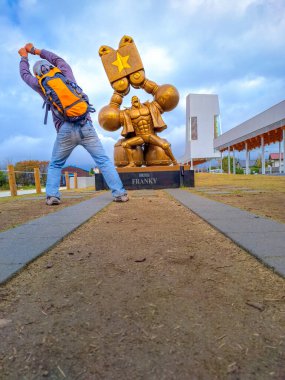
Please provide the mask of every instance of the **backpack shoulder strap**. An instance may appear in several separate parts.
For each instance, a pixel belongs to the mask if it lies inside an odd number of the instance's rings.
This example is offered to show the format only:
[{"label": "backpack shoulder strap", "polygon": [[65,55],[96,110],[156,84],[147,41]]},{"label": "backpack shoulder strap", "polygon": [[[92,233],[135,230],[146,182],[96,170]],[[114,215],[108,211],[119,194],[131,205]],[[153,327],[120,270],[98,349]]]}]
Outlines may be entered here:
[{"label": "backpack shoulder strap", "polygon": [[45,101],[43,105],[43,109],[45,106],[45,112],[44,121],[44,125],[48,124],[47,123],[48,115],[49,110],[50,112],[50,105],[49,103]]},{"label": "backpack shoulder strap", "polygon": [[43,80],[48,77],[51,78],[55,76],[55,74],[60,73],[62,73],[61,70],[56,67],[53,67],[50,71],[45,74],[41,76],[36,76],[38,80],[38,82],[44,94],[45,94],[45,90],[42,84]]},{"label": "backpack shoulder strap", "polygon": [[[46,91],[43,85],[42,84],[43,80],[47,77],[51,77],[52,78],[57,73],[61,73],[61,70],[56,67],[53,67],[49,72],[41,76],[36,76],[38,80],[38,82],[44,95],[46,96]],[[43,109],[45,106],[45,113],[44,122],[45,126],[47,124],[48,112],[49,112],[51,107],[48,98],[46,97],[43,105]]]}]

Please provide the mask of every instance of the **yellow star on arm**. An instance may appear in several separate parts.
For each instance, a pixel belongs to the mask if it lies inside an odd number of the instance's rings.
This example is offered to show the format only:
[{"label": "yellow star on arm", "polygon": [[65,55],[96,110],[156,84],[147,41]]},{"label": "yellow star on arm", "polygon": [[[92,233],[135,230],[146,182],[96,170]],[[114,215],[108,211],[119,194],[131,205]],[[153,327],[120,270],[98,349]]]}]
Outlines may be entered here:
[{"label": "yellow star on arm", "polygon": [[128,64],[129,55],[122,57],[117,51],[117,60],[113,62],[112,61],[112,65],[117,66],[118,68],[119,74],[124,68],[128,68],[132,67]]}]

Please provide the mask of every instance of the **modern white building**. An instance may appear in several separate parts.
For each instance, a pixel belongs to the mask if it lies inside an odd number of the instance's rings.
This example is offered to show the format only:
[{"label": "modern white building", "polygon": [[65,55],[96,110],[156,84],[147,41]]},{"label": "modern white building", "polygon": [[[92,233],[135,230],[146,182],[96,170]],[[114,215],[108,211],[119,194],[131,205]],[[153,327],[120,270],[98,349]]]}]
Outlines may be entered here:
[{"label": "modern white building", "polygon": [[[262,112],[239,125],[231,129],[215,139],[214,143],[214,147],[221,152],[228,151],[228,162],[230,159],[231,152],[233,157],[233,171],[235,174],[235,152],[245,150],[246,156],[246,174],[249,174],[249,151],[258,148],[261,148],[262,169],[262,174],[265,174],[265,145],[268,145],[279,142],[278,165],[280,173],[284,172],[285,163],[284,165],[285,154],[282,155],[282,145],[284,154],[285,150],[285,99],[279,103]],[[230,174],[230,165],[228,165],[229,171]]]},{"label": "modern white building", "polygon": [[218,95],[212,94],[189,94],[186,98],[186,140],[185,153],[178,161],[181,163],[187,163],[191,162],[191,166],[204,162],[208,160],[221,157],[220,151],[214,151],[214,139],[221,135],[220,111]]}]

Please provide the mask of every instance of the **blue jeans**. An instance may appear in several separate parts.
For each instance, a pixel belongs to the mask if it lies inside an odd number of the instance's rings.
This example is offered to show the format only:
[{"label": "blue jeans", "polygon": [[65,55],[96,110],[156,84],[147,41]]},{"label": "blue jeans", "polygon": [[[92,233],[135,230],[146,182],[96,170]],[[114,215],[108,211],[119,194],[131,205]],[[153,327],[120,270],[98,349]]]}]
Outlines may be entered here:
[{"label": "blue jeans", "polygon": [[101,171],[108,186],[111,190],[114,197],[126,194],[126,191],[114,166],[105,152],[103,147],[91,122],[88,121],[83,127],[75,123],[71,123],[65,122],[61,127],[58,133],[53,149],[52,156],[48,169],[46,189],[46,197],[53,196],[60,198],[61,195],[59,190],[61,174],[61,170],[74,148],[78,145],[83,146],[90,154],[94,160],[97,166]]}]

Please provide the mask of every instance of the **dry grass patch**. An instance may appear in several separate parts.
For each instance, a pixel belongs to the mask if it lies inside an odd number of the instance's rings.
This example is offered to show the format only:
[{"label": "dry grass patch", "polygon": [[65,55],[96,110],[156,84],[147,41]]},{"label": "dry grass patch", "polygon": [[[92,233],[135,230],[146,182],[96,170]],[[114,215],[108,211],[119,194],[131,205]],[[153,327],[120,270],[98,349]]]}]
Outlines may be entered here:
[{"label": "dry grass patch", "polygon": [[280,222],[285,223],[285,177],[277,176],[245,175],[211,174],[212,173],[197,173],[195,176],[195,187],[192,191],[206,197],[253,213],[265,217],[267,217]]},{"label": "dry grass patch", "polygon": [[238,175],[228,174],[197,173],[195,176],[195,184],[196,188],[202,187],[203,188],[209,188],[214,187],[218,188],[223,187],[241,187],[259,190],[274,191],[285,193],[285,177],[277,176],[250,175]]}]

